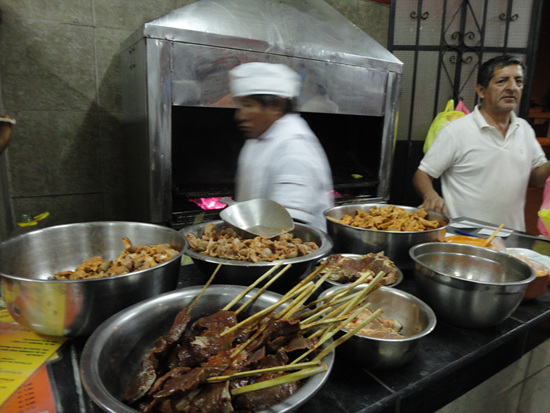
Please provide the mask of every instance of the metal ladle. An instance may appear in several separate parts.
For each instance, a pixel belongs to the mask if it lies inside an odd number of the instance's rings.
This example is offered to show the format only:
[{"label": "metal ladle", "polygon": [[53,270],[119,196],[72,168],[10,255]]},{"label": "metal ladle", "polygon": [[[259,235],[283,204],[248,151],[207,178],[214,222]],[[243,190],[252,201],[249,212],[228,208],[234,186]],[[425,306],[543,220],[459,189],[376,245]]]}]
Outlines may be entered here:
[{"label": "metal ladle", "polygon": [[225,209],[220,212],[220,218],[232,227],[243,232],[243,235],[252,236],[261,236],[271,238],[293,230],[294,228],[294,222],[287,209],[280,204],[272,200],[266,199],[257,199],[241,202],[237,202],[227,197],[219,198],[219,201],[228,205]]}]

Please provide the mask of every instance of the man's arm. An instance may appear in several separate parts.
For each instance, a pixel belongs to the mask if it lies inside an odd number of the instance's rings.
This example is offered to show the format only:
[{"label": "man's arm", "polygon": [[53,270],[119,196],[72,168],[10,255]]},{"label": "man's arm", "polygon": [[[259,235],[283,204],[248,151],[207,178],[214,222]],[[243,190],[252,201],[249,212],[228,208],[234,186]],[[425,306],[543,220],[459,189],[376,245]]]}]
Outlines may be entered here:
[{"label": "man's arm", "polygon": [[550,175],[550,161],[547,161],[546,163],[538,167],[531,172],[529,181],[529,185],[534,187],[543,188],[547,179]]},{"label": "man's arm", "polygon": [[14,123],[15,125],[15,120],[9,116],[5,115],[0,115],[0,155],[5,149],[9,143],[12,130]]},{"label": "man's arm", "polygon": [[416,191],[423,199],[423,203],[419,206],[431,211],[442,213],[448,215],[447,207],[444,200],[435,190],[433,184],[433,178],[429,175],[418,168],[413,177],[413,184]]}]

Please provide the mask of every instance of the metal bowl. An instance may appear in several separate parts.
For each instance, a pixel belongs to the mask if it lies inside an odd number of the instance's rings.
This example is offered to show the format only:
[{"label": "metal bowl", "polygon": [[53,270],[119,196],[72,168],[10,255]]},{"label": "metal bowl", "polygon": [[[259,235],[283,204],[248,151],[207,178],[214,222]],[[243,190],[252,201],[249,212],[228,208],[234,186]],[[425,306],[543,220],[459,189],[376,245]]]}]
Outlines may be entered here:
[{"label": "metal bowl", "polygon": [[[423,301],[412,295],[394,288],[381,287],[368,295],[368,300],[371,304],[371,309],[375,310],[379,308],[383,310],[382,317],[396,319],[403,327],[401,333],[405,338],[381,338],[355,334],[337,348],[338,355],[347,359],[355,365],[368,369],[390,369],[398,367],[413,359],[417,352],[421,339],[433,331],[436,324],[436,317],[432,309]],[[342,285],[329,288],[322,292],[319,298],[324,297],[346,286]],[[364,288],[366,286],[359,286],[354,289]]]},{"label": "metal bowl", "polygon": [[[413,264],[408,254],[410,247],[425,242],[443,240],[449,223],[451,219],[441,214],[430,211],[427,219],[438,221],[441,226],[437,229],[422,231],[385,231],[359,228],[333,221],[342,218],[346,215],[354,215],[357,209],[368,211],[373,207],[383,207],[389,204],[372,203],[368,204],[358,204],[344,205],[331,208],[324,212],[326,220],[328,234],[332,237],[334,245],[333,252],[344,252],[362,254],[384,251],[385,255],[391,259],[399,269],[411,269]],[[418,208],[406,206],[394,205],[413,214]]]},{"label": "metal bowl", "polygon": [[[397,267],[397,278],[396,282],[389,284],[383,286],[390,287],[394,287],[401,283],[403,279],[403,272]],[[330,257],[330,255],[322,258],[316,261],[311,265],[310,272],[313,272],[318,266],[322,264],[324,260]],[[328,279],[325,282],[327,288],[335,286],[340,286],[347,284]],[[362,257],[362,254],[340,253],[341,256],[356,259]],[[323,273],[319,274],[322,275]]]},{"label": "metal bowl", "polygon": [[[178,231],[163,226],[136,222],[89,222],[55,226],[23,234],[7,240],[0,244],[0,272],[4,300],[11,315],[17,322],[42,334],[67,337],[88,335],[103,321],[120,310],[142,300],[176,288],[181,264],[183,237]],[[168,243],[181,252],[170,260],[151,268],[117,276],[105,278],[77,280],[53,280],[53,274],[60,271],[73,270],[87,259],[96,256],[109,260],[115,260],[124,249],[121,237],[126,237],[135,245],[150,245]]]},{"label": "metal bowl", "polygon": [[[269,287],[281,292],[294,285],[302,274],[308,270],[310,263],[326,255],[331,251],[333,244],[331,239],[326,233],[308,225],[296,223],[292,234],[303,241],[312,241],[317,243],[319,249],[312,253],[299,257],[273,261],[257,263],[211,257],[190,250],[189,245],[185,236],[184,247],[184,254],[189,256],[198,268],[206,275],[211,275],[221,262],[222,266],[215,277],[214,283],[221,283],[239,285],[249,285],[258,278],[278,263],[292,264],[291,268]],[[210,223],[206,222],[182,228],[179,233],[186,234],[192,234],[198,237],[202,236],[206,226]],[[220,220],[212,222],[219,231],[225,225],[224,221]]]},{"label": "metal bowl", "polygon": [[[181,309],[190,304],[203,287],[197,286],[181,289],[141,302],[118,313],[100,325],[87,341],[81,357],[80,368],[82,383],[90,396],[105,412],[120,413],[135,413],[136,411],[122,402],[122,395],[139,368],[141,360],[159,336],[163,335],[169,330],[176,315]],[[325,383],[330,373],[334,359],[334,350],[322,360],[328,367],[327,371],[308,378],[297,392],[283,402],[261,412],[284,413],[293,411],[312,397]],[[210,314],[222,308],[245,289],[245,286],[223,285],[211,285],[205,291],[193,309],[191,314],[193,319]],[[277,301],[282,296],[266,290],[241,316],[245,317],[268,307]],[[236,308],[252,296],[257,290],[253,289],[237,304]]]},{"label": "metal bowl", "polygon": [[439,317],[455,325],[471,328],[477,328],[493,326],[507,319],[520,304],[529,283],[535,279],[535,271],[526,263],[508,254],[482,247],[442,242],[434,242],[417,245],[410,249],[410,255],[414,262],[414,277],[421,297],[431,306]]}]

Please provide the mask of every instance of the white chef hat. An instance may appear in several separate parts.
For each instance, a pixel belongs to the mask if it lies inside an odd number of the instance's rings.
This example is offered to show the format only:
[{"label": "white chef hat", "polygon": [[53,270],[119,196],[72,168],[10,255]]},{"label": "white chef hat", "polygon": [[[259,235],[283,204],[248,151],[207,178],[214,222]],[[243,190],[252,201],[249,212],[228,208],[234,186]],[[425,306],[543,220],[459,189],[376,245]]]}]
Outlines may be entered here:
[{"label": "white chef hat", "polygon": [[248,96],[258,94],[265,94],[274,95],[286,98],[298,96],[300,91],[300,77],[297,72],[282,64],[275,64],[260,62],[244,63],[236,67],[229,72],[230,84],[231,93],[233,97]]}]

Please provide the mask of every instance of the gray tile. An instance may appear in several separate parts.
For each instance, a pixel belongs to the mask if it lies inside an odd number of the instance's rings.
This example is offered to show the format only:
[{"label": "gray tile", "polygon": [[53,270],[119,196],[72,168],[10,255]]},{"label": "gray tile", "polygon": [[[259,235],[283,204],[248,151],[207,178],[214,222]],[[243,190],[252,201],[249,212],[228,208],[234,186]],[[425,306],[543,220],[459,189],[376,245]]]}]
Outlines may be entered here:
[{"label": "gray tile", "polygon": [[354,22],[358,27],[383,46],[387,48],[388,43],[388,39],[390,16],[390,6],[383,4],[365,1],[359,1],[358,10]]},{"label": "gray tile", "polygon": [[522,358],[468,392],[443,408],[436,413],[484,413],[488,412],[511,413],[516,413],[516,408],[519,402],[521,394],[522,384],[525,377],[525,372],[528,364],[529,356],[525,354]]},{"label": "gray tile", "polygon": [[545,413],[549,411],[550,401],[550,367],[547,367],[540,371],[535,375],[530,377],[529,379],[525,381],[519,407],[517,413]]},{"label": "gray tile", "polygon": [[437,411],[437,413],[486,413],[490,412],[507,413],[516,413],[521,393],[521,384],[518,384],[504,392],[495,393],[491,391],[482,384],[480,385],[443,408]]},{"label": "gray tile", "polygon": [[145,0],[134,0],[130,1],[122,0],[94,0],[94,9],[97,27],[113,28],[135,30],[142,26],[145,23],[160,17],[177,8],[176,0],[159,0],[155,1]]},{"label": "gray tile", "polygon": [[47,211],[51,214],[46,218],[38,222],[36,226],[22,228],[18,228],[16,232],[21,233],[51,226],[71,223],[110,220],[104,213],[103,196],[100,194],[86,194],[82,195],[50,196],[26,198],[26,197],[14,199],[14,207],[16,219],[19,220],[22,214],[26,214],[32,217]]},{"label": "gray tile", "polygon": [[131,206],[127,204],[128,197],[126,193],[126,176],[128,173],[128,168],[125,161],[128,157],[127,141],[124,139],[122,127],[119,119],[112,114],[108,113],[100,114],[99,120],[100,128],[100,144],[101,150],[100,154],[102,175],[106,214],[116,220],[122,220],[127,218],[127,211]]},{"label": "gray tile", "polygon": [[0,5],[4,16],[4,20],[13,20],[14,18],[28,20],[46,20],[64,23],[87,25],[93,25],[93,19],[92,0],[67,0],[63,1],[39,0],[1,0]]},{"label": "gray tile", "polygon": [[96,100],[96,89],[94,39],[94,31],[92,27],[61,24],[52,22],[24,20],[17,25],[2,31],[0,38],[2,73],[3,100],[7,110],[86,110],[91,101]]},{"label": "gray tile", "polygon": [[17,122],[13,140],[10,144],[10,160],[12,195],[21,197],[62,194],[100,192],[102,187],[101,178],[101,167],[99,155],[99,134],[97,114],[81,112],[18,112],[16,116]]},{"label": "gray tile", "polygon": [[541,344],[531,351],[530,354],[531,356],[527,372],[527,376],[531,376],[535,374],[539,371],[549,366],[550,366],[550,340],[548,340]]},{"label": "gray tile", "polygon": [[327,3],[375,40],[387,48],[390,15],[390,9],[389,5],[382,4],[374,2],[357,0],[327,0]]},{"label": "gray tile", "polygon": [[97,57],[96,61],[98,78],[98,103],[102,112],[106,111],[118,113],[122,111],[121,98],[120,63],[120,45],[122,41],[126,39],[128,35],[127,31],[111,29],[97,28],[96,33]]}]

